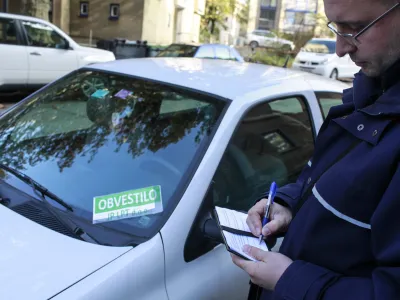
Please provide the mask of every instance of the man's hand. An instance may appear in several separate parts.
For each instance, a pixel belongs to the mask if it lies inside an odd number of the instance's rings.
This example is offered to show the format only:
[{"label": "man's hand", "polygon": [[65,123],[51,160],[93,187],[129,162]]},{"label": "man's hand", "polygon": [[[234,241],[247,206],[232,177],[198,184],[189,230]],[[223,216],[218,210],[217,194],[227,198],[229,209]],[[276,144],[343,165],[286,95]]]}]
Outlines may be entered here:
[{"label": "man's hand", "polygon": [[249,274],[251,281],[255,284],[268,290],[274,290],[276,285],[280,278],[293,261],[289,258],[279,253],[273,252],[268,252],[251,246],[245,245],[243,251],[252,257],[253,257],[259,261],[256,262],[243,259],[238,256],[231,254],[232,259],[235,264]]},{"label": "man's hand", "polygon": [[259,237],[262,229],[263,236],[265,237],[286,231],[292,219],[292,215],[291,211],[287,208],[279,204],[275,203],[272,204],[270,214],[270,220],[261,230],[262,224],[262,220],[264,216],[266,207],[267,199],[262,199],[257,203],[249,210],[247,219],[246,221],[252,233],[257,237]]}]

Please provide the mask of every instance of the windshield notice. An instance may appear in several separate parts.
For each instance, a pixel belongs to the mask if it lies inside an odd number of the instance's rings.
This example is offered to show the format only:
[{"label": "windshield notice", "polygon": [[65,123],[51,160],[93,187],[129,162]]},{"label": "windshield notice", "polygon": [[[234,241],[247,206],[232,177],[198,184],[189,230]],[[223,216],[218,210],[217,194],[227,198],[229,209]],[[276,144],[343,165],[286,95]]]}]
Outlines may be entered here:
[{"label": "windshield notice", "polygon": [[93,201],[93,224],[98,223],[113,221],[129,218],[159,213],[163,211],[162,201],[161,186],[152,186],[149,187],[122,192],[118,193],[95,197]]}]

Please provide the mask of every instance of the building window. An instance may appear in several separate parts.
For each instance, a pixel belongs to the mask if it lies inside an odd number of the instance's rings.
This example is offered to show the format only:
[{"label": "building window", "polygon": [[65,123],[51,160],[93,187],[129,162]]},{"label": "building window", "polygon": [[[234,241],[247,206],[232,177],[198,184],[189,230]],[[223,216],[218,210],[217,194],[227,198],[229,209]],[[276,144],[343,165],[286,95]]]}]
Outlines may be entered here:
[{"label": "building window", "polygon": [[89,14],[89,3],[87,2],[81,1],[80,4],[80,16],[83,17],[87,17]]},{"label": "building window", "polygon": [[275,0],[261,0],[261,6],[266,7],[276,7],[277,5],[277,1]]},{"label": "building window", "polygon": [[276,13],[276,9],[272,8],[261,8],[260,13],[258,28],[260,30],[267,30],[274,29],[275,27],[275,21]]},{"label": "building window", "polygon": [[110,17],[108,18],[113,19],[114,19],[114,20],[119,18],[120,14],[120,5],[118,4],[110,4]]}]

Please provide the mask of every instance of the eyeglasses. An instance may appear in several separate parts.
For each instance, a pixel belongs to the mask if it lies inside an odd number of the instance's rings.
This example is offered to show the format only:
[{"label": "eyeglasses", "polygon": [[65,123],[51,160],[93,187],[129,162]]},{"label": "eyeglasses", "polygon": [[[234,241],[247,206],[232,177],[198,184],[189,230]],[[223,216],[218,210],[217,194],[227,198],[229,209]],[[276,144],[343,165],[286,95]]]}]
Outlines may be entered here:
[{"label": "eyeglasses", "polygon": [[361,44],[357,39],[359,36],[388,14],[400,5],[400,3],[397,3],[391,8],[376,19],[369,24],[356,34],[342,33],[337,30],[337,25],[332,22],[328,22],[327,27],[333,32],[337,35],[343,38],[349,43],[357,47]]}]

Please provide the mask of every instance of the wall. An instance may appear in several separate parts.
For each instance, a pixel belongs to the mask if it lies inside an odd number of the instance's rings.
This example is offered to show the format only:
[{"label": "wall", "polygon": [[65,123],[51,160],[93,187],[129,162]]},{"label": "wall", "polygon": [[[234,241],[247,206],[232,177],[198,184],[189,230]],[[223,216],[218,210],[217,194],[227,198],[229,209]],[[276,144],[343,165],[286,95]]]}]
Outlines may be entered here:
[{"label": "wall", "polygon": [[175,42],[180,43],[197,43],[199,40],[201,15],[204,14],[205,4],[205,0],[165,0],[161,1],[157,0],[145,0],[142,37],[143,40],[147,40],[149,44],[156,45],[168,45]]},{"label": "wall", "polygon": [[[95,39],[108,39],[121,38],[131,40],[137,40],[142,38],[143,13],[144,1],[146,0],[114,0],[110,1],[104,0],[86,0],[89,4],[89,13],[88,17],[80,17],[80,0],[70,0],[70,35],[78,41],[82,41],[82,39],[89,40],[90,30],[92,30],[93,38]],[[120,16],[118,20],[109,20],[110,3],[116,4],[120,4]]]},{"label": "wall", "polygon": [[259,0],[250,0],[249,7],[249,17],[247,27],[247,32],[251,32],[255,30],[257,28],[259,12],[260,2]]},{"label": "wall", "polygon": [[143,26],[141,35],[143,40],[146,40],[149,44],[156,45],[168,45],[174,41],[174,25],[175,5],[174,0],[144,0],[143,19]]},{"label": "wall", "polygon": [[68,34],[70,33],[70,1],[68,0],[53,0],[53,23],[60,28],[65,32]]}]

